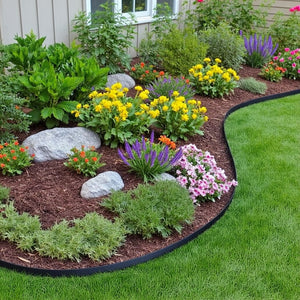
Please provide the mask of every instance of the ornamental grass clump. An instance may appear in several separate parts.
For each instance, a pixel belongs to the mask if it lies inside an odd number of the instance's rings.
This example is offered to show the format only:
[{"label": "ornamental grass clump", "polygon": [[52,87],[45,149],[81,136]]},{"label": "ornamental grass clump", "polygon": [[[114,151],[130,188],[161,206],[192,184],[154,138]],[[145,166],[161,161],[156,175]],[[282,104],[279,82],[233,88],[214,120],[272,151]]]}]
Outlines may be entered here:
[{"label": "ornamental grass clump", "polygon": [[129,74],[136,80],[140,83],[143,84],[148,84],[155,80],[155,79],[160,78],[160,77],[165,75],[164,71],[159,71],[155,69],[153,65],[149,65],[142,62],[140,63],[136,64],[132,67],[131,68]]},{"label": "ornamental grass clump", "polygon": [[84,145],[82,145],[80,150],[75,147],[71,149],[72,154],[69,155],[68,161],[64,163],[64,165],[74,170],[79,174],[83,174],[83,175],[92,177],[96,175],[96,171],[101,167],[105,165],[105,163],[101,163],[100,160],[102,155],[95,151],[95,147],[89,147],[91,148],[87,149],[86,150]]},{"label": "ornamental grass clump", "polygon": [[228,181],[225,171],[217,166],[214,156],[207,151],[203,151],[199,149],[193,144],[182,146],[183,156],[176,162],[175,167],[177,178],[177,182],[188,190],[191,197],[194,203],[209,201],[214,201],[221,198],[222,194],[227,193],[232,186],[236,186],[237,182],[234,180]]},{"label": "ornamental grass clump", "polygon": [[259,74],[261,76],[265,79],[270,81],[273,82],[277,82],[281,80],[284,76],[284,74],[286,70],[285,68],[278,66],[278,64],[276,62],[272,61],[264,65]]},{"label": "ornamental grass clump", "polygon": [[27,153],[28,147],[23,147],[21,144],[20,146],[18,141],[14,141],[10,143],[6,142],[0,145],[0,169],[3,175],[17,175],[22,174],[25,168],[30,166],[34,156],[34,154],[30,155]]},{"label": "ornamental grass clump", "polygon": [[152,100],[161,96],[171,97],[174,91],[178,91],[179,94],[187,99],[192,99],[192,98],[195,94],[195,92],[192,87],[189,80],[183,77],[181,77],[164,76],[162,77],[158,78],[151,83],[150,85],[146,86],[147,90],[149,90],[149,99],[153,99]]},{"label": "ornamental grass clump", "polygon": [[89,128],[100,134],[105,145],[108,145],[113,148],[117,147],[119,143],[124,143],[126,139],[130,143],[135,141],[135,139],[145,132],[148,132],[148,128],[155,120],[157,113],[148,107],[144,102],[148,97],[149,92],[147,90],[143,90],[140,86],[136,86],[137,93],[135,98],[127,97],[128,88],[122,88],[122,86],[119,82],[111,86],[106,88],[104,92],[93,91],[89,96],[90,102],[84,105],[78,104],[75,110],[72,111],[76,118],[80,120],[78,125]]},{"label": "ornamental grass clump", "polygon": [[165,172],[169,171],[176,162],[181,157],[182,153],[181,147],[177,152],[174,148],[174,146],[176,150],[176,145],[170,140],[166,141],[166,137],[162,138],[162,143],[154,143],[154,132],[152,132],[151,136],[149,141],[142,137],[141,141],[136,140],[131,147],[127,141],[125,143],[125,149],[126,153],[123,153],[121,149],[118,149],[119,156],[123,161],[126,164],[135,172],[146,182],[155,180],[157,176]]},{"label": "ornamental grass clump", "polygon": [[217,58],[215,60],[215,64],[211,65],[211,58],[206,58],[203,60],[204,64],[198,64],[192,67],[189,71],[191,84],[198,94],[208,96],[214,98],[218,97],[222,97],[234,91],[234,88],[238,87],[237,81],[239,80],[239,76],[237,75],[236,71],[230,68],[226,69],[220,66],[221,60]]},{"label": "ornamental grass clump", "polygon": [[246,64],[254,68],[259,68],[263,66],[274,54],[276,51],[278,47],[278,42],[273,48],[273,44],[272,37],[270,36],[266,37],[265,36],[263,40],[261,35],[257,36],[256,34],[249,36],[249,39],[246,38],[248,37],[244,37],[244,44],[247,51],[246,60]]},{"label": "ornamental grass clump", "polygon": [[162,133],[167,136],[169,136],[172,140],[176,141],[179,139],[187,140],[189,135],[190,136],[197,134],[203,135],[203,131],[199,128],[209,119],[205,114],[207,110],[205,106],[201,106],[201,101],[197,101],[193,99],[186,100],[184,96],[180,95],[178,91],[174,91],[171,96],[172,97],[162,96],[154,99],[150,102],[149,109],[152,109],[158,112],[154,125],[162,129]]},{"label": "ornamental grass clump", "polygon": [[263,82],[259,81],[252,77],[246,77],[248,78],[243,78],[239,81],[239,85],[238,87],[243,90],[249,91],[256,94],[265,94],[265,93],[267,89],[267,85]]},{"label": "ornamental grass clump", "polygon": [[278,55],[273,57],[273,61],[277,63],[279,67],[281,67],[285,69],[284,76],[290,79],[291,79],[295,80],[300,79],[300,48],[299,48],[292,50],[288,49],[290,48],[285,48],[284,52],[283,53],[279,53]]}]

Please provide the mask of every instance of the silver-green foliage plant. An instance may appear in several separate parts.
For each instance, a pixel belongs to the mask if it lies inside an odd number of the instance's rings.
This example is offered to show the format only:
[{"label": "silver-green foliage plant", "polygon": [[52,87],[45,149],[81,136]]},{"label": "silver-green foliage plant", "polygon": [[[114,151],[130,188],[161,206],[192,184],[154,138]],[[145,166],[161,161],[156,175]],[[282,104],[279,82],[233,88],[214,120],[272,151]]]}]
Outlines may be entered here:
[{"label": "silver-green foliage plant", "polygon": [[217,58],[222,59],[222,65],[226,68],[232,68],[237,71],[241,68],[242,64],[246,61],[244,59],[246,52],[243,39],[240,35],[233,33],[230,26],[225,23],[221,23],[215,28],[213,28],[202,31],[199,34],[199,39],[208,45],[207,53],[207,57],[209,57],[213,60]]},{"label": "silver-green foliage plant", "polygon": [[114,7],[106,3],[107,4],[101,5],[102,9],[88,15],[84,12],[80,12],[73,20],[73,30],[77,35],[77,39],[80,43],[80,49],[83,54],[96,58],[98,63],[102,67],[107,67],[110,69],[110,73],[116,73],[121,71],[125,68],[129,69],[130,65],[130,59],[127,51],[131,45],[132,40],[134,36],[134,28],[133,24],[134,20],[132,16],[128,18],[124,17],[121,13],[113,12]]},{"label": "silver-green foliage plant", "polygon": [[240,79],[239,84],[238,82],[238,87],[243,90],[250,91],[251,93],[260,94],[265,94],[265,93],[267,89],[267,85],[263,82],[259,81],[252,77],[247,77],[249,78],[244,78]]},{"label": "silver-green foliage plant", "polygon": [[161,235],[162,237],[166,237],[171,234],[173,229],[180,233],[184,224],[188,224],[193,220],[194,210],[194,206],[187,190],[179,186],[178,182],[172,181],[160,181],[152,185],[140,185],[134,190],[126,192],[117,191],[112,193],[112,195],[104,201],[101,205],[118,214],[128,230],[132,233],[141,235],[145,239],[150,238],[155,234]]},{"label": "silver-green foliage plant", "polygon": [[10,190],[10,189],[4,186],[0,185],[0,203],[8,199],[9,198]]}]

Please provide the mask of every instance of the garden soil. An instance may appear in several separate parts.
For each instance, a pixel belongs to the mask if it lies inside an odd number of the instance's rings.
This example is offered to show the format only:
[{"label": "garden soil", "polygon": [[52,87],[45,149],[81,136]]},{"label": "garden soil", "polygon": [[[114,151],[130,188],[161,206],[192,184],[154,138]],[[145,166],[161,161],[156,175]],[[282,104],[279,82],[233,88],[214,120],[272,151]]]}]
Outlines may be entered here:
[{"label": "garden soil", "polygon": [[[48,228],[64,219],[69,220],[83,217],[86,213],[95,211],[110,219],[115,218],[112,214],[100,206],[101,198],[85,200],[80,197],[80,190],[83,183],[89,179],[72,171],[63,165],[64,161],[59,160],[40,163],[35,163],[24,171],[22,175],[11,177],[0,175],[0,184],[11,188],[10,197],[19,213],[26,212],[30,214],[39,216],[43,228]],[[53,269],[61,270],[66,269],[77,269],[111,264],[142,256],[167,246],[191,234],[217,216],[230,200],[233,192],[232,188],[229,193],[222,196],[220,200],[204,203],[196,207],[194,223],[185,226],[181,234],[175,233],[166,239],[156,236],[150,239],[145,240],[138,236],[128,236],[124,245],[119,248],[116,255],[104,261],[96,262],[85,257],[79,262],[68,260],[60,260],[40,256],[35,252],[29,253],[19,250],[14,244],[7,241],[0,241],[0,260],[32,268]],[[233,179],[234,175],[233,165],[224,138],[222,126],[225,114],[232,107],[240,103],[262,96],[238,89],[234,93],[221,99],[213,99],[196,95],[196,99],[201,101],[203,106],[207,106],[207,113],[209,120],[203,127],[204,135],[191,137],[187,143],[194,143],[197,147],[214,155],[218,166],[224,169],[229,179]],[[135,188],[142,181],[136,177],[134,173],[128,173],[129,169],[119,158],[116,149],[111,149],[102,145],[98,151],[102,154],[102,160],[106,165],[99,169],[98,173],[110,170],[118,172],[123,179],[125,185],[124,190]],[[252,77],[266,83],[268,87],[266,95],[270,95],[300,89],[300,80],[296,81],[284,79],[278,83],[274,83],[264,80],[258,75],[260,70],[251,68],[245,66],[239,73],[241,78]],[[33,126],[29,134],[33,134],[46,128]],[[18,137],[21,143],[28,134],[23,134]],[[179,147],[183,142],[177,142]],[[156,132],[157,139],[160,132]]]}]

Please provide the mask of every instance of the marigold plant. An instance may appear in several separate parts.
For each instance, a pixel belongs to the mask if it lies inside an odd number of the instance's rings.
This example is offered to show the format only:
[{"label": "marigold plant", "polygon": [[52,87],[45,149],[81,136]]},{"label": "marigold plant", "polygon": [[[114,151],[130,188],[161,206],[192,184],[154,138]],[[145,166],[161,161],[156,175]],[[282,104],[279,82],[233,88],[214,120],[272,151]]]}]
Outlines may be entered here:
[{"label": "marigold plant", "polygon": [[2,144],[0,144],[0,171],[1,169],[3,175],[14,175],[21,174],[25,168],[31,165],[31,161],[33,160],[34,154],[30,156],[27,152],[28,148],[27,146],[25,147],[21,145],[20,145],[18,141],[14,141],[10,143],[6,142]]},{"label": "marigold plant", "polygon": [[148,84],[155,80],[156,79],[161,77],[165,75],[164,71],[159,71],[155,69],[153,65],[148,65],[143,62],[136,64],[132,67],[131,68],[129,74],[136,80],[140,83],[143,84]]},{"label": "marigold plant", "polygon": [[78,104],[76,110],[71,112],[80,120],[79,125],[89,128],[100,134],[105,144],[115,148],[120,143],[124,143],[126,139],[129,142],[133,142],[142,134],[148,131],[149,126],[155,121],[156,113],[154,110],[149,108],[144,102],[148,97],[149,92],[138,85],[135,88],[137,93],[135,98],[127,97],[128,88],[122,88],[122,86],[119,82],[109,87],[106,88],[105,92],[100,92],[94,91],[89,95],[90,99],[89,103],[84,105]]},{"label": "marigold plant", "polygon": [[237,86],[237,81],[239,80],[239,76],[237,75],[236,71],[231,68],[226,69],[219,65],[222,61],[216,57],[215,61],[215,65],[211,65],[211,59],[206,57],[203,61],[204,64],[198,64],[194,66],[189,70],[190,76],[190,81],[197,93],[208,96],[213,98],[218,97],[222,97],[232,92]]},{"label": "marigold plant", "polygon": [[96,171],[101,167],[105,165],[105,163],[101,163],[100,160],[102,155],[95,151],[95,147],[89,147],[91,148],[87,149],[86,150],[84,145],[82,145],[80,150],[75,147],[71,149],[72,154],[69,155],[68,161],[64,163],[64,165],[74,170],[79,174],[83,174],[83,175],[92,177],[96,175]]},{"label": "marigold plant", "polygon": [[281,80],[282,80],[283,77],[286,70],[285,68],[281,67],[278,66],[278,64],[272,61],[268,63],[267,63],[261,70],[260,74],[263,78],[272,82],[277,82]]},{"label": "marigold plant", "polygon": [[187,140],[189,135],[190,136],[197,134],[203,134],[202,130],[200,130],[201,126],[209,119],[205,114],[207,110],[205,106],[201,106],[201,101],[197,101],[193,99],[188,100],[183,96],[180,95],[178,91],[174,91],[171,97],[161,96],[151,101],[148,107],[149,111],[151,109],[157,112],[155,125],[162,129],[164,135],[168,136],[175,141],[179,139]]}]

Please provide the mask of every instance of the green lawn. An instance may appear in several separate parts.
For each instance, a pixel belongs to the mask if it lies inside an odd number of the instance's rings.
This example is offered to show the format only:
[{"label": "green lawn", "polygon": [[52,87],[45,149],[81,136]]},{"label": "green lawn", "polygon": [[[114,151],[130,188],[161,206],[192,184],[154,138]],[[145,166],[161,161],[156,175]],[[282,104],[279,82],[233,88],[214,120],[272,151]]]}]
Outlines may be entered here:
[{"label": "green lawn", "polygon": [[291,300],[300,298],[300,188],[299,164],[300,156],[300,94],[278,100],[253,105],[234,112],[226,121],[226,132],[236,165],[239,183],[232,203],[225,215],[211,228],[193,241],[169,254],[149,262],[124,270],[111,273],[102,273],[87,277],[57,278],[31,276],[0,268],[0,299],[153,299],[273,299],[284,299]]}]

